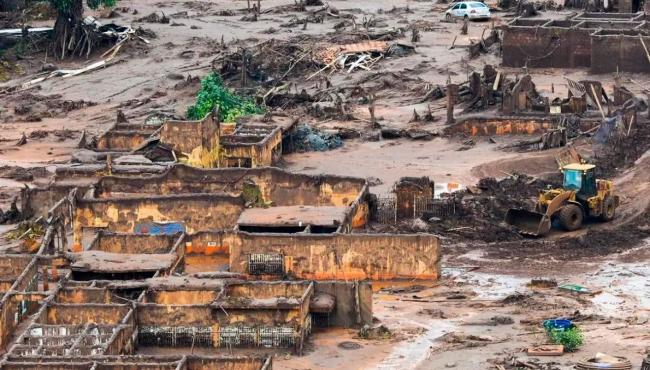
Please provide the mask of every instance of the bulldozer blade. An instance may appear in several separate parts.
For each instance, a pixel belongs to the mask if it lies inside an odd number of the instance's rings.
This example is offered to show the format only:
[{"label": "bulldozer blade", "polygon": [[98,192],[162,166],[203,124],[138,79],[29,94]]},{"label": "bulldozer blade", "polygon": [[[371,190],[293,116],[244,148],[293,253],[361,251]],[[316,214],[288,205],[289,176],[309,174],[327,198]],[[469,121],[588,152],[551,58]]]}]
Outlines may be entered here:
[{"label": "bulldozer blade", "polygon": [[544,214],[521,209],[509,209],[505,219],[506,223],[515,227],[521,234],[535,236],[541,236],[549,232],[551,227],[551,222],[549,217]]}]

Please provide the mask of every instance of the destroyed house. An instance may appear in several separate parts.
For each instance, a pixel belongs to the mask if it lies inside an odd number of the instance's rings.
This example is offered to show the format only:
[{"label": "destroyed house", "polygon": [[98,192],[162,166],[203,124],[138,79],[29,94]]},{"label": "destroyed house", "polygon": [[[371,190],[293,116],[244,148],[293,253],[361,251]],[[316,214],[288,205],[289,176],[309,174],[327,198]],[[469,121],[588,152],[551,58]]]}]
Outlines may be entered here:
[{"label": "destroyed house", "polygon": [[161,123],[147,124],[116,123],[104,133],[97,138],[97,141],[94,149],[98,151],[113,152],[128,152],[136,149],[143,144],[146,140],[159,131],[161,127]]},{"label": "destroyed house", "polygon": [[[191,359],[182,359],[169,356],[147,356],[148,348],[154,347],[160,349],[175,347],[199,348],[226,346],[226,342],[213,344],[213,338],[218,340],[220,336],[240,340],[240,336],[232,335],[233,330],[239,330],[240,326],[219,331],[219,320],[209,314],[210,307],[207,303],[218,300],[218,295],[213,295],[211,300],[201,300],[201,295],[190,294],[186,291],[170,292],[144,291],[135,302],[117,295],[109,289],[71,282],[60,283],[52,299],[44,303],[26,328],[9,349],[1,368],[56,368],[65,364],[66,368],[88,368],[89,364],[96,363],[93,368],[113,368],[110,362],[121,363],[129,368],[162,368],[173,363],[173,369],[209,369],[213,366],[236,369],[270,369],[270,358],[262,356],[195,356]],[[260,342],[269,347],[291,347],[295,341],[304,339],[305,331],[296,325],[288,327],[285,346],[277,342],[279,326],[270,326],[269,342]],[[248,307],[242,313],[227,319],[260,323],[266,319],[258,318],[265,311],[243,302],[239,305]],[[156,295],[177,299],[182,297],[191,300],[193,304],[167,303]],[[302,316],[289,315],[292,324],[297,322],[294,317],[308,318],[306,311]],[[277,317],[266,321],[272,325],[283,321]],[[290,312],[294,306],[281,306]],[[148,303],[146,296],[159,303]],[[267,309],[277,309],[276,305],[269,304]],[[224,334],[212,334],[213,328]],[[229,343],[231,347],[242,343]],[[254,326],[257,331],[261,330],[261,326]],[[304,292],[300,299],[307,299]],[[287,300],[298,299],[288,296]],[[301,308],[308,307],[304,303]]]},{"label": "destroyed house", "polygon": [[131,352],[133,347],[133,334],[135,330],[135,317],[132,305],[122,300],[115,300],[103,289],[84,287],[70,291],[65,289],[55,294],[54,299],[41,307],[28,327],[19,337],[16,343],[10,350],[11,355],[23,357],[50,356],[54,357],[69,356],[115,355]]},{"label": "destroyed house", "polygon": [[223,151],[220,160],[220,167],[236,167],[253,168],[266,166],[270,166],[278,162],[282,155],[282,129],[278,126],[245,124],[238,125],[231,135],[225,135],[221,137],[221,147]]},{"label": "destroyed house", "polygon": [[[125,280],[119,281],[97,280],[86,282],[71,280],[75,275],[66,275],[30,313],[35,312],[14,343],[7,349],[10,361],[35,362],[40,358],[46,358],[53,362],[83,361],[93,357],[158,353],[166,348],[203,348],[202,353],[216,354],[233,347],[249,348],[289,348],[300,354],[311,329],[313,315],[321,326],[338,326],[351,327],[371,322],[372,292],[370,285],[365,283],[292,281],[247,282],[230,275],[209,274],[204,276],[162,277],[144,280]],[[2,333],[8,335],[16,328],[4,325]]]},{"label": "destroyed house", "polygon": [[188,347],[192,345],[199,347],[216,348],[245,347],[275,347],[292,348],[297,352],[301,352],[304,341],[311,331],[311,319],[309,313],[309,303],[315,289],[312,282],[262,282],[228,283],[219,290],[148,290],[138,305],[138,342],[141,346],[168,347]]},{"label": "destroyed house", "polygon": [[171,120],[140,124],[118,122],[97,138],[95,142],[89,141],[84,135],[78,147],[88,148],[104,155],[109,155],[119,164],[131,160],[127,156],[133,154],[142,155],[147,159],[154,162],[183,162],[201,168],[234,167],[252,168],[272,165],[278,161],[282,154],[282,127],[271,124],[255,124],[249,123],[237,124],[234,129],[229,125],[222,125],[209,114],[204,119],[193,121]]},{"label": "destroyed house", "polygon": [[[564,146],[575,138],[593,132],[599,128],[606,113],[603,107],[607,108],[608,115],[616,116],[628,126],[637,120],[637,113],[642,107],[632,93],[616,80],[611,93],[607,92],[599,80],[585,80],[575,81],[565,77],[567,91],[565,96],[549,97],[539,93],[529,73],[511,80],[506,75],[490,80],[490,69],[486,68],[482,76],[475,72],[469,83],[480,85],[483,96],[500,100],[499,111],[469,114],[445,128],[444,133],[450,136],[487,136],[508,135],[537,136],[534,138],[523,140],[501,147],[505,149],[515,147],[542,150]],[[475,139],[466,140],[464,144],[473,145]],[[405,205],[410,199],[398,202]],[[411,194],[405,197],[416,200]],[[418,209],[427,207],[418,205]],[[382,217],[388,216],[383,212]],[[479,95],[475,100],[483,97]]]},{"label": "destroyed house", "polygon": [[[324,232],[347,231],[364,226],[367,215],[367,185],[364,180],[346,177],[295,175],[275,168],[200,170],[185,166],[173,166],[163,175],[138,178],[113,176],[100,179],[94,188],[95,197],[78,199],[77,227],[113,227],[112,231],[123,232],[136,232],[142,223],[146,223],[151,217],[144,208],[156,208],[158,222],[183,221],[185,231],[191,232],[238,228],[244,231],[257,232],[304,232],[307,227],[314,226],[312,232]],[[182,211],[200,204],[208,208],[200,214],[191,215],[189,211]],[[118,205],[130,209],[125,214],[122,207],[116,214],[112,209]],[[179,213],[188,212],[187,216],[179,217]]]},{"label": "destroyed house", "polygon": [[[271,363],[259,358],[234,359],[218,356],[234,348],[247,348],[252,351],[285,348],[300,354],[313,327],[358,327],[372,322],[372,286],[366,280],[405,279],[437,279],[440,275],[440,249],[437,237],[427,234],[376,234],[364,232],[370,210],[368,184],[363,178],[301,175],[270,167],[207,169],[176,165],[139,174],[126,168],[118,174],[106,176],[93,165],[62,168],[48,188],[25,189],[21,203],[34,215],[46,215],[46,231],[35,256],[18,257],[6,277],[6,292],[2,302],[1,342],[7,353],[3,365],[9,368],[56,368],[63,363],[75,368],[112,368],[117,357],[124,357],[126,368],[202,368],[200,364],[229,363],[233,369],[269,368]],[[174,353],[198,350],[198,357],[173,357]]]},{"label": "destroyed house", "polygon": [[11,335],[18,326],[28,315],[32,314],[40,302],[45,298],[39,286],[37,259],[30,255],[5,255],[0,260],[0,279],[2,286],[0,305],[0,348],[5,347],[9,341]]},{"label": "destroyed house", "polygon": [[[434,235],[376,234],[363,232],[369,216],[368,185],[364,179],[335,176],[315,176],[294,174],[274,168],[244,169],[198,169],[177,164],[163,173],[143,176],[108,176],[97,179],[93,185],[78,189],[71,205],[74,209],[70,222],[73,233],[73,252],[70,256],[74,277],[82,280],[114,276],[151,277],[157,274],[167,275],[175,271],[195,272],[225,270],[267,280],[289,277],[301,279],[399,279],[403,278],[436,279],[439,275],[439,243]],[[162,235],[186,234],[182,241],[167,249],[153,252],[113,246],[101,247],[91,241],[99,230],[106,231],[98,238],[130,238],[126,236],[110,236],[111,233],[152,235],[154,240]],[[47,189],[30,189],[34,199],[44,199],[47,192],[60,193],[56,181]],[[92,263],[91,260],[124,262],[130,259],[144,263]],[[127,243],[143,243],[143,236],[135,236]],[[39,209],[37,204],[29,204],[29,209]],[[115,252],[129,255],[114,257]]]},{"label": "destroyed house", "polygon": [[589,67],[592,73],[603,73],[620,71],[633,72],[650,72],[650,66],[647,62],[646,49],[650,39],[644,13],[583,13],[565,20],[529,19],[516,18],[503,27],[503,65],[508,67],[569,68]]}]

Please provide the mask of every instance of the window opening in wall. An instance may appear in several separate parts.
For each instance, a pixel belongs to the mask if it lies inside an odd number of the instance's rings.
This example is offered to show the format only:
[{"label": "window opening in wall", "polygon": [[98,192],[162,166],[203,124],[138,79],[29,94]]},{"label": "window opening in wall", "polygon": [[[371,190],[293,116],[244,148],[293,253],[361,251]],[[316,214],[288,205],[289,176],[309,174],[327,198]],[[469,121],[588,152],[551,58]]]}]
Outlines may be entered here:
[{"label": "window opening in wall", "polygon": [[294,331],[292,327],[281,326],[275,327],[263,327],[235,326],[225,326],[220,328],[220,347],[250,347],[261,346],[270,348],[283,347],[289,347],[293,346],[295,342]]},{"label": "window opening in wall", "polygon": [[290,327],[264,327],[260,329],[260,346],[269,348],[280,347],[288,347],[292,346],[294,342],[293,338],[293,329]]},{"label": "window opening in wall", "polygon": [[284,256],[281,254],[249,254],[248,266],[249,274],[256,275],[280,275],[284,274]]},{"label": "window opening in wall", "polygon": [[220,329],[220,346],[224,347],[236,347],[255,346],[257,342],[256,337],[257,337],[255,328],[250,327],[246,326],[225,326]]},{"label": "window opening in wall", "polygon": [[212,347],[212,327],[141,327],[138,333],[138,340],[141,345],[146,346],[173,347]]}]

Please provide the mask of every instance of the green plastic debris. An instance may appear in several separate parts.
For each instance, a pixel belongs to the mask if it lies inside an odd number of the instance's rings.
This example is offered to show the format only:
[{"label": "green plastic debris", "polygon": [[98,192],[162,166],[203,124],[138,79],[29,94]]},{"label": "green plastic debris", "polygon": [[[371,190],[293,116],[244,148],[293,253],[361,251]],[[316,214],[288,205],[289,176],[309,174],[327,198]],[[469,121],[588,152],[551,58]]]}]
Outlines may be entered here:
[{"label": "green plastic debris", "polygon": [[567,284],[559,286],[560,289],[578,293],[583,293],[587,294],[592,292],[589,288],[576,284]]}]

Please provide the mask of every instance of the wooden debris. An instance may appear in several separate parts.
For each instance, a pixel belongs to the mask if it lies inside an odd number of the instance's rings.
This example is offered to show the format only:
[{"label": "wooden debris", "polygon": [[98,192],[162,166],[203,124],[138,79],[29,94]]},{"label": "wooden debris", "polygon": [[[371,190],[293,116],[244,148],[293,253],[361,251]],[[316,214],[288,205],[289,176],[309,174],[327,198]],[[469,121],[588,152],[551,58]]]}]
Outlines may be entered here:
[{"label": "wooden debris", "polygon": [[632,126],[634,122],[635,115],[632,115],[632,118],[631,116],[630,121],[627,132],[627,136],[629,136],[631,131]]},{"label": "wooden debris", "polygon": [[420,33],[417,27],[412,29],[411,42],[414,43],[419,42],[421,38]]},{"label": "wooden debris", "polygon": [[[85,67],[71,70],[63,69],[53,71],[46,75],[26,82],[21,86],[22,90],[28,88],[54,77],[62,77],[64,78],[71,77],[96,70],[100,68],[109,66],[123,45],[135,35],[135,30],[129,27],[128,26],[127,30],[118,34],[114,33],[106,32],[106,34],[114,34],[117,38],[117,42],[110,48],[104,52],[101,56],[103,59],[90,64]],[[137,36],[146,43],[149,43],[149,41],[141,37]]]},{"label": "wooden debris", "polygon": [[17,146],[21,146],[26,144],[27,142],[27,138],[24,132],[23,132],[21,137],[17,143],[16,144]]},{"label": "wooden debris", "polygon": [[526,351],[529,356],[560,356],[564,353],[564,349],[563,345],[541,345],[539,346],[528,347]]},{"label": "wooden debris", "polygon": [[408,122],[419,122],[421,119],[420,115],[417,112],[415,108],[414,108],[412,117],[410,121]]},{"label": "wooden debris", "polygon": [[[322,69],[311,75],[306,79],[308,80],[330,68],[332,73],[337,70],[345,70],[350,73],[357,69],[371,70],[372,67],[387,54],[395,50],[395,45],[390,45],[385,41],[368,41],[366,42],[329,47],[315,54],[317,59],[321,59],[326,65]],[[404,45],[399,44],[400,47],[412,48],[412,46]]]},{"label": "wooden debris", "polygon": [[590,86],[595,98],[597,104],[603,119],[607,118],[606,117],[600,102],[598,98],[598,94],[597,94],[593,84],[590,85]]},{"label": "wooden debris", "polygon": [[28,88],[32,86],[40,83],[51,78],[58,77],[66,78],[76,76],[81,74],[90,72],[98,69],[107,67],[116,63],[120,61],[116,61],[110,64],[111,58],[99,61],[91,64],[83,68],[72,70],[57,70],[50,73],[48,75],[31,80],[25,83],[21,87],[24,89]]}]

